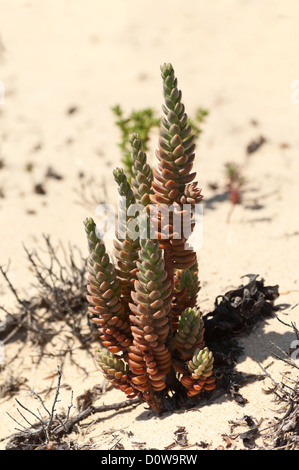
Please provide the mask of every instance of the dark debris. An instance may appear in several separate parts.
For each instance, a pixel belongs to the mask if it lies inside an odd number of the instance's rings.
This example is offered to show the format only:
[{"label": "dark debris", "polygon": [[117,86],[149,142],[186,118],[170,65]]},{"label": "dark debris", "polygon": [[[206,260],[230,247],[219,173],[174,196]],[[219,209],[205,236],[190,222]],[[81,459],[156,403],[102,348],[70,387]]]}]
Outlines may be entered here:
[{"label": "dark debris", "polygon": [[267,140],[262,136],[259,137],[259,138],[250,142],[247,146],[247,154],[251,154],[257,151],[263,144],[267,142]]},{"label": "dark debris", "polygon": [[205,316],[205,338],[209,338],[225,334],[233,335],[249,329],[260,319],[272,315],[275,309],[273,302],[279,297],[279,286],[264,286],[264,279],[258,280],[258,275],[250,275],[242,277],[249,277],[249,283],[228,292],[222,296],[217,296],[215,303],[215,309]]}]

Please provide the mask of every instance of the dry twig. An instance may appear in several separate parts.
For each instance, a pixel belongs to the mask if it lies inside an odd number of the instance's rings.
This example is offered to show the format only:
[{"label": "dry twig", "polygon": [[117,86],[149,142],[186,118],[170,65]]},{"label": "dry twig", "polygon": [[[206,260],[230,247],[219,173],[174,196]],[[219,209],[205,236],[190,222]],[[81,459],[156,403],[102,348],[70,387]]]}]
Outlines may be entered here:
[{"label": "dry twig", "polygon": [[[70,417],[70,413],[73,406],[73,395],[66,415],[60,415],[56,413],[56,407],[59,400],[61,381],[61,373],[58,367],[58,381],[54,399],[50,410],[40,395],[32,391],[33,395],[40,401],[42,408],[48,417],[44,419],[39,410],[35,412],[24,406],[20,401],[16,399],[18,406],[17,410],[22,419],[30,427],[27,427],[15,418],[9,414],[10,418],[18,425],[17,433],[6,439],[9,439],[6,448],[7,450],[22,449],[33,450],[37,448],[49,448],[49,445],[54,446],[59,443],[60,439],[73,431],[76,426],[82,421],[95,414],[110,411],[117,411],[122,409],[140,404],[139,399],[127,400],[116,404],[97,406],[91,405],[85,408],[73,417]],[[37,420],[33,425],[29,420],[28,416]]]}]

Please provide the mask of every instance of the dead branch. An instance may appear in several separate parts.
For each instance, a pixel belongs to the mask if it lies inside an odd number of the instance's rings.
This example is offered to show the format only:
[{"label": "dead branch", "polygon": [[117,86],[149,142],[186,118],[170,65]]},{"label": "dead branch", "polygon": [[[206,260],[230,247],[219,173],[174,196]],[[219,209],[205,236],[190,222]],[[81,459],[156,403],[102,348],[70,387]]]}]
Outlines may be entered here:
[{"label": "dead branch", "polygon": [[15,377],[15,376],[11,374],[8,379],[0,384],[0,398],[11,397],[19,392],[20,388],[27,382],[27,379],[22,377]]},{"label": "dead branch", "polygon": [[[72,404],[68,407],[68,412],[65,420],[63,422],[59,416],[54,415],[58,394],[58,388],[57,390],[49,419],[41,421],[40,417],[35,415],[39,425],[26,428],[11,416],[10,417],[20,426],[24,428],[8,438],[9,440],[6,447],[6,450],[20,449],[31,449],[41,446],[48,446],[50,441],[56,441],[63,436],[68,434],[74,430],[75,426],[89,417],[95,414],[111,411],[116,411],[141,404],[140,400],[138,398],[108,405],[96,406],[92,405],[83,410],[73,417],[69,417],[70,411]],[[32,416],[34,413],[24,407]]]},{"label": "dead branch", "polygon": [[90,209],[94,210],[98,205],[103,203],[109,199],[106,182],[103,178],[101,183],[92,178],[81,182],[80,186],[75,188],[75,191],[79,197],[79,200],[76,201],[77,204]]},{"label": "dead branch", "polygon": [[[43,235],[44,246],[37,250],[29,250],[24,246],[25,252],[35,277],[35,295],[28,299],[22,299],[8,276],[8,270],[0,266],[0,271],[17,302],[14,312],[10,312],[4,306],[0,307],[6,314],[6,318],[0,324],[0,339],[6,343],[14,338],[17,333],[21,333],[24,342],[28,341],[40,347],[40,357],[45,353],[45,347],[55,336],[59,335],[64,338],[67,346],[62,348],[64,356],[68,354],[72,355],[73,345],[70,338],[78,340],[80,347],[88,351],[94,341],[98,339],[98,333],[96,327],[90,320],[87,314],[86,287],[86,262],[78,248],[71,245],[67,249],[60,243],[58,247],[54,246],[49,236]],[[67,330],[72,334],[61,336],[62,332]]]},{"label": "dead branch", "polygon": [[[264,436],[270,440],[270,448],[274,450],[299,450],[299,377],[295,380],[288,379],[292,382],[292,386],[290,386],[285,383],[277,383],[265,369],[259,364],[259,365],[275,386],[271,391],[277,396],[279,402],[283,404],[285,411],[281,419],[276,419],[272,426],[270,426],[271,431],[269,431],[269,427],[263,430],[268,432]],[[298,366],[288,358],[288,354],[273,343],[272,343],[281,353],[282,351],[284,357],[274,356],[276,357],[297,370]],[[288,325],[287,323],[281,322],[293,329],[295,335],[298,340],[298,330],[295,324]]]}]

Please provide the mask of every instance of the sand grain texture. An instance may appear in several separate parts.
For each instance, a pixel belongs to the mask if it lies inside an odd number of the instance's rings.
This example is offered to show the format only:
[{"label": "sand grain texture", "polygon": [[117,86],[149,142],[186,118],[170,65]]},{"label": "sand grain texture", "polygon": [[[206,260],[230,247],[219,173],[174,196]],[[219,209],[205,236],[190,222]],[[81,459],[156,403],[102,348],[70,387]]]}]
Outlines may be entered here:
[{"label": "sand grain texture", "polygon": [[[299,301],[298,268],[299,238],[298,210],[299,150],[299,105],[291,103],[291,83],[299,77],[298,61],[299,49],[299,7],[296,1],[225,0],[214,2],[191,0],[187,2],[119,0],[103,1],[89,0],[83,4],[80,0],[42,0],[20,1],[0,0],[1,19],[0,78],[6,86],[5,103],[0,105],[0,156],[6,164],[0,170],[0,185],[5,197],[0,199],[1,242],[0,247],[0,264],[5,267],[10,260],[9,276],[21,295],[29,295],[33,278],[22,246],[38,247],[43,233],[50,234],[53,239],[75,244],[87,255],[86,241],[82,222],[86,216],[94,216],[95,207],[80,206],[77,191],[82,181],[78,175],[83,172],[85,180],[94,177],[100,195],[103,179],[106,184],[110,202],[116,202],[116,187],[112,175],[113,168],[120,165],[119,136],[110,107],[118,103],[128,112],[150,106],[160,111],[162,93],[159,66],[170,61],[175,69],[187,111],[191,116],[200,105],[210,112],[197,148],[196,171],[205,196],[204,217],[204,243],[199,255],[201,281],[200,304],[205,313],[211,310],[216,296],[239,285],[241,276],[254,272],[265,278],[268,285],[279,284],[281,296],[276,303],[289,305],[278,314],[285,323],[297,320],[299,308],[290,309]],[[230,434],[230,423],[249,415],[257,420],[264,418],[264,428],[280,412],[272,394],[262,393],[272,382],[268,379],[243,386],[241,393],[249,402],[242,407],[224,395],[206,407],[156,417],[143,405],[90,418],[79,434],[73,433],[68,439],[100,449],[113,448],[117,442],[126,449],[147,448],[163,449],[173,443],[178,426],[185,426],[190,449],[205,441],[213,449],[227,445],[222,436]],[[236,370],[260,374],[259,361],[278,382],[291,369],[273,357],[274,348],[270,341],[287,351],[294,336],[288,328],[274,318],[259,324],[251,336],[239,339],[244,349]],[[18,358],[0,374],[3,381],[10,372],[27,378],[27,383],[16,396],[21,402],[36,409],[38,405],[29,394],[28,387],[40,392],[55,384],[55,378],[46,378],[56,373],[58,358],[47,356],[36,366],[36,349],[14,341],[5,348],[8,359],[18,352]],[[72,389],[75,397],[103,380],[93,361],[84,351],[77,350],[74,355],[88,374],[67,361],[64,368],[61,408],[67,409]],[[243,167],[246,180],[242,205],[236,207],[228,224],[226,220],[231,206],[227,199],[223,167],[227,161],[235,161]],[[17,416],[15,399],[2,398],[0,402],[0,439],[14,433],[16,425],[6,413]],[[113,403],[124,400],[123,393],[109,390],[96,404]],[[1,305],[13,306],[14,300],[4,281],[0,279]],[[246,155],[247,144],[263,135],[266,143],[254,153]],[[53,167],[64,179],[44,178],[49,167]],[[242,440],[238,438],[232,441],[232,448],[243,448]],[[33,188],[42,183],[46,194],[37,194]],[[155,136],[151,145],[151,163],[156,145]],[[43,398],[50,404],[54,391]],[[210,183],[217,183],[218,190],[210,189]],[[54,349],[61,347],[56,337]]]}]

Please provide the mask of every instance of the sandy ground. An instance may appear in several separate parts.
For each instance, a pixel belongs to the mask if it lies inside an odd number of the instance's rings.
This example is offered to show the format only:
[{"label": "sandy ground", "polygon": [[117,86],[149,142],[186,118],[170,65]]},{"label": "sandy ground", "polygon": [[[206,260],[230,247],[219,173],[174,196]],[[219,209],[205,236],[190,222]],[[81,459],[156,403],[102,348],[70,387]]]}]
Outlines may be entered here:
[{"label": "sandy ground", "polygon": [[[204,217],[204,242],[199,254],[201,281],[200,304],[204,313],[212,309],[215,297],[240,284],[240,277],[248,273],[256,273],[265,278],[268,285],[279,284],[281,295],[277,303],[287,305],[278,316],[285,322],[297,321],[298,308],[291,309],[299,300],[298,271],[299,236],[298,212],[299,146],[299,104],[291,103],[292,83],[299,78],[298,60],[299,48],[299,7],[297,1],[220,0],[216,2],[189,0],[183,6],[181,1],[89,0],[83,2],[79,0],[0,0],[1,67],[0,79],[5,85],[5,103],[0,104],[1,157],[6,165],[0,170],[0,185],[5,197],[0,199],[1,244],[0,249],[0,264],[6,267],[10,260],[9,275],[20,294],[27,294],[32,280],[23,246],[37,247],[44,232],[54,239],[76,244],[87,254],[85,235],[82,222],[86,216],[94,216],[94,208],[79,204],[80,172],[95,179],[100,195],[102,180],[106,182],[110,202],[114,201],[116,188],[112,176],[112,169],[120,165],[119,134],[110,108],[118,103],[128,112],[150,106],[159,111],[162,99],[160,65],[171,61],[176,71],[187,111],[191,116],[200,105],[210,112],[197,148],[196,171],[205,196]],[[262,393],[272,383],[267,379],[242,387],[242,394],[248,401],[244,408],[224,395],[212,404],[191,411],[155,416],[143,406],[90,418],[80,434],[71,437],[81,445],[91,443],[95,448],[110,449],[118,442],[126,449],[143,448],[163,449],[174,442],[175,432],[179,426],[185,426],[191,448],[204,441],[213,449],[226,445],[222,435],[230,434],[230,421],[237,421],[248,415],[263,420],[264,428],[280,412],[272,394]],[[275,349],[271,341],[286,351],[294,338],[289,328],[274,318],[261,323],[252,335],[239,340],[245,349],[236,369],[248,373],[261,373],[259,362],[279,382],[290,369],[272,356]],[[27,378],[27,387],[22,388],[17,396],[26,406],[32,403],[28,387],[40,392],[54,383],[49,377],[56,372],[57,358],[46,357],[38,367],[35,362],[36,350],[12,342],[6,348],[7,359],[19,351],[14,364],[2,371],[2,381],[10,372]],[[103,380],[92,359],[81,351],[74,354],[89,374],[68,363],[64,369],[61,408],[67,409],[72,389],[75,397]],[[234,161],[242,166],[246,180],[242,205],[236,207],[229,224],[225,221],[231,206],[225,194],[224,163]],[[16,402],[14,398],[0,400],[0,439],[15,432],[16,425],[6,413],[19,417]],[[4,281],[0,280],[1,305],[10,306],[15,302]],[[262,135],[267,141],[256,153],[246,155],[247,144]],[[96,403],[114,403],[125,398],[119,391],[109,391]],[[50,165],[64,178],[60,181],[43,178]],[[46,195],[35,194],[33,186],[43,182]],[[233,441],[233,448],[242,448],[242,441],[238,438]],[[211,190],[210,183],[217,183],[218,190]],[[71,107],[77,107],[74,114],[67,113]],[[157,144],[153,139],[152,152]]]}]

